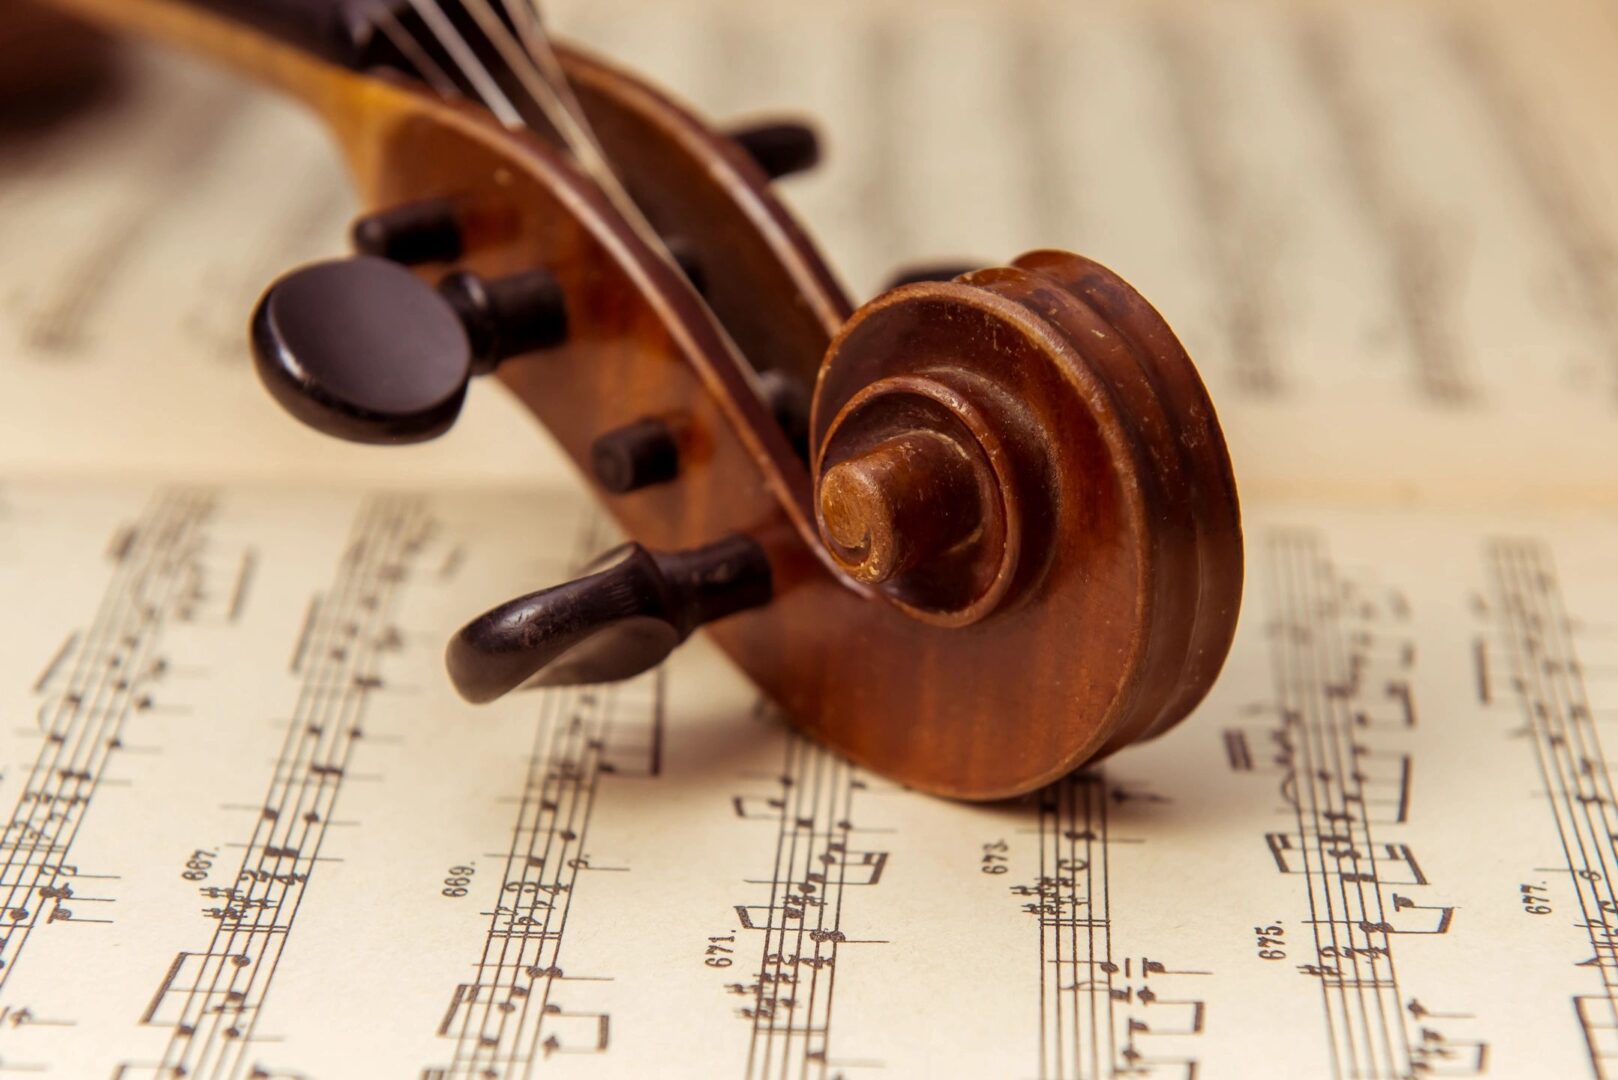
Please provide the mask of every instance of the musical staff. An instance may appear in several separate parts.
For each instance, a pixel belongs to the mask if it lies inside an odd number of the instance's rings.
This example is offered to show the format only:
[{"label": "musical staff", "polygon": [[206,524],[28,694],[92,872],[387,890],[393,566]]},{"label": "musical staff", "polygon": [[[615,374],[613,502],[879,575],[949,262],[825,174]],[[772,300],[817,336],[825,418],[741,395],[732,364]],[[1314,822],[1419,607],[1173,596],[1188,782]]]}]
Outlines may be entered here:
[{"label": "musical staff", "polygon": [[208,528],[214,512],[214,497],[202,492],[174,491],[155,495],[140,518],[117,532],[106,555],[114,569],[92,621],[57,650],[32,688],[42,699],[37,715],[40,742],[0,838],[0,988],[4,992],[30,939],[39,928],[60,923],[104,923],[108,897],[96,895],[108,875],[92,873],[71,861],[74,843],[113,761],[124,747],[132,722],[155,708],[172,663],[164,648],[173,625],[196,618],[210,570]]},{"label": "musical staff", "polygon": [[663,676],[660,670],[629,683],[546,694],[508,851],[492,856],[504,859],[504,870],[487,916],[489,925],[474,981],[458,986],[437,1034],[455,1042],[451,1064],[422,1071],[424,1080],[507,1080],[530,1076],[554,1055],[605,1052],[611,1040],[608,1014],[569,1007],[584,983],[600,981],[563,968],[563,949],[570,913],[584,878],[594,872],[624,870],[593,861],[588,847],[590,822],[604,781],[656,778],[660,768],[663,709]]},{"label": "musical staff", "polygon": [[[459,1080],[597,1072],[775,1078],[946,1075],[1182,1080],[1213,1073],[1391,1078],[1477,1073],[1614,1076],[1613,793],[1599,728],[1613,717],[1618,629],[1568,613],[1568,604],[1603,613],[1618,597],[1618,577],[1602,577],[1611,534],[1595,524],[1544,543],[1499,540],[1488,547],[1487,631],[1456,637],[1437,606],[1459,611],[1483,564],[1454,558],[1491,535],[1463,518],[1287,512],[1315,526],[1274,532],[1260,509],[1247,635],[1204,725],[1051,786],[1022,804],[958,805],[878,783],[752,708],[753,694],[700,642],[654,679],[532,695],[487,718],[425,684],[440,638],[491,580],[561,572],[582,510],[491,495],[437,496],[431,504],[353,496],[241,489],[210,498],[166,494],[146,508],[131,492],[17,486],[10,523],[22,562],[0,567],[36,627],[60,586],[22,576],[49,550],[83,579],[106,548],[114,561],[75,592],[95,621],[61,616],[43,641],[18,618],[8,673],[15,713],[0,791],[25,814],[51,805],[18,798],[40,741],[32,711],[77,686],[153,699],[131,712],[92,806],[55,801],[85,823],[70,853],[72,897],[34,896],[38,924],[0,999],[0,1074],[230,1078],[391,1074]],[[101,674],[107,652],[164,658],[147,681],[118,691]],[[122,645],[116,611],[138,594],[164,613]],[[116,923],[70,930],[108,906],[80,899],[117,895]],[[112,850],[121,881],[84,886]],[[1408,537],[1413,554],[1380,555]]]},{"label": "musical staff", "polygon": [[[1274,725],[1260,734],[1271,753],[1266,771],[1278,776],[1283,811],[1293,818],[1292,828],[1265,836],[1277,870],[1302,881],[1312,951],[1296,968],[1320,985],[1333,1076],[1399,1079],[1418,1074],[1470,1075],[1484,1071],[1487,1046],[1447,1035],[1438,1022],[1465,1017],[1435,1013],[1401,981],[1395,962],[1395,941],[1407,935],[1445,935],[1452,927],[1454,907],[1423,901],[1429,882],[1410,847],[1396,838],[1410,818],[1411,758],[1402,743],[1418,722],[1411,690],[1415,664],[1415,647],[1405,632],[1409,603],[1399,591],[1373,588],[1338,572],[1319,533],[1278,529],[1268,534],[1262,549],[1269,603],[1267,628],[1275,692]],[[1227,734],[1226,747],[1235,770],[1258,771],[1244,735]]]},{"label": "musical staff", "polygon": [[843,946],[885,943],[860,937],[844,919],[856,908],[859,891],[882,884],[889,852],[865,846],[877,830],[856,824],[855,799],[870,790],[873,782],[852,765],[795,732],[789,732],[780,773],[761,789],[736,795],[731,803],[738,818],[775,833],[770,878],[747,881],[761,893],[751,902],[736,905],[739,950],[742,934],[757,934],[758,960],[749,980],[729,983],[725,990],[740,999],[735,1014],[751,1026],[745,1072],[746,1077],[840,1077],[847,1068],[880,1068],[879,1062],[832,1056],[832,1019],[838,966],[844,959]]},{"label": "musical staff", "polygon": [[[215,927],[205,950],[177,955],[141,1021],[171,1031],[160,1061],[123,1065],[119,1078],[234,1078],[246,1075],[261,1013],[308,886],[323,862],[322,848],[345,782],[364,743],[370,701],[383,687],[388,659],[402,648],[393,616],[433,526],[422,501],[406,497],[376,497],[361,508],[331,584],[320,597],[294,672],[301,678],[284,742],[230,885],[205,885],[199,890]],[[264,1075],[255,1062],[252,1075]]]},{"label": "musical staff", "polygon": [[[603,546],[562,455],[534,448],[531,419],[484,379],[450,439],[395,453],[313,439],[261,403],[242,329],[264,286],[285,269],[332,252],[356,206],[325,132],[299,109],[179,57],[128,51],[127,96],[0,151],[0,355],[9,388],[0,512],[0,688],[10,693],[0,755],[0,1077],[502,1080],[572,1074],[842,1080],[871,1076],[1413,1080],[1446,1075],[1618,1078],[1618,802],[1604,742],[1618,714],[1618,570],[1611,453],[1618,374],[1618,157],[1603,139],[1618,99],[1618,7],[1608,0],[1522,5],[941,5],[918,21],[912,2],[837,0],[785,10],[729,1],[557,0],[545,10],[559,34],[656,78],[711,116],[741,115],[769,95],[833,137],[838,182],[795,179],[780,187],[862,299],[905,257],[993,260],[1045,243],[1091,253],[1139,280],[1184,338],[1219,406],[1239,464],[1252,565],[1238,645],[1207,704],[1180,730],[1014,804],[960,805],[889,787],[749,709],[755,693],[699,633],[658,676],[621,686],[524,694],[485,710],[455,700],[439,655],[446,636],[517,580],[538,589]],[[360,495],[405,473],[431,503]],[[223,484],[216,492],[157,491],[141,476]],[[988,715],[985,752],[1018,753]]]},{"label": "musical staff", "polygon": [[[1097,1080],[1118,1076],[1195,1078],[1198,1063],[1181,1041],[1205,1031],[1205,1004],[1200,1000],[1181,996],[1180,977],[1209,972],[1172,970],[1162,961],[1128,954],[1120,961],[1114,950],[1114,927],[1108,878],[1115,844],[1138,842],[1113,836],[1109,829],[1109,810],[1128,801],[1162,799],[1111,783],[1103,770],[1093,769],[1053,784],[1038,794],[1038,826],[1023,831],[1037,835],[1037,876],[1009,887],[1026,913],[1037,917],[1039,929],[1040,1000],[1038,1074],[1044,1080]],[[985,846],[986,859],[999,859],[999,842]],[[989,868],[1010,864],[986,861]]]},{"label": "musical staff", "polygon": [[1506,705],[1515,724],[1510,734],[1530,740],[1542,792],[1553,822],[1590,954],[1576,964],[1592,970],[1587,980],[1599,983],[1599,991],[1573,997],[1594,1074],[1601,1080],[1618,1077],[1618,888],[1613,881],[1618,873],[1618,799],[1581,660],[1575,644],[1576,623],[1567,610],[1550,550],[1532,540],[1500,539],[1487,543],[1486,557],[1494,633],[1476,651],[1479,696],[1484,705]]},{"label": "musical staff", "polygon": [[[512,1080],[530,1075],[557,1054],[600,1054],[610,1047],[611,1019],[607,1012],[572,1007],[588,984],[609,981],[601,976],[568,975],[561,962],[569,919],[582,879],[594,872],[620,872],[628,868],[593,861],[589,848],[591,823],[604,780],[655,780],[662,768],[665,677],[661,669],[629,683],[553,691],[544,695],[508,847],[487,857],[501,860],[504,868],[489,910],[482,913],[489,921],[474,981],[458,985],[436,1034],[455,1043],[450,1064],[422,1070],[423,1080]],[[579,529],[569,563],[576,571],[612,543],[612,535],[601,515],[589,514]]]}]

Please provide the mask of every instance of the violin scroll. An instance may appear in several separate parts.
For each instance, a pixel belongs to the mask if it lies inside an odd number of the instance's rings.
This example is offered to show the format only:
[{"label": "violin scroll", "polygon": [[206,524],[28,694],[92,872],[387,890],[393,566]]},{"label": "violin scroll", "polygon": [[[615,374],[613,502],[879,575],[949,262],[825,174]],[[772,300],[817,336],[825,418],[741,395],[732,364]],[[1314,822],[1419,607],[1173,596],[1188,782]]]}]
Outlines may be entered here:
[{"label": "violin scroll", "polygon": [[[1047,250],[946,282],[924,281],[902,286],[860,309],[832,345],[818,385],[813,420],[817,511],[822,537],[841,570],[910,618],[945,629],[980,625],[1012,640],[1018,623],[1036,623],[1068,635],[1075,663],[1097,680],[1115,679],[1129,703],[1102,727],[1106,751],[1164,730],[1183,717],[1205,695],[1231,646],[1244,568],[1239,507],[1231,465],[1211,402],[1189,357],[1159,313],[1115,273],[1083,256]],[[1029,650],[1052,648],[1030,635]]]}]

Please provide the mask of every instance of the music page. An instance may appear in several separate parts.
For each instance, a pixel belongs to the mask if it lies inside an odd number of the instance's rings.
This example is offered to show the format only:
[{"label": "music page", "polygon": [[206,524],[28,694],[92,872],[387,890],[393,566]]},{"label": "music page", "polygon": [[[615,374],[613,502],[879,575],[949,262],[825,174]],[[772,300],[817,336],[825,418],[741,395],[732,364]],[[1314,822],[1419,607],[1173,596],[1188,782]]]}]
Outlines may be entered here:
[{"label": "music page", "polygon": [[[1601,0],[1407,4],[934,2],[920,20],[907,0],[829,0],[811,5],[703,0],[558,0],[547,5],[554,30],[646,74],[719,123],[790,113],[814,120],[826,144],[822,167],[780,185],[858,300],[874,295],[892,272],[914,263],[1000,264],[1031,248],[1068,247],[1112,266],[1163,310],[1197,362],[1224,422],[1244,492],[1259,496],[1556,506],[1618,503],[1611,457],[1618,421],[1618,144],[1611,139],[1618,10]],[[474,385],[465,420],[437,446],[393,452],[338,446],[287,423],[258,389],[246,356],[245,321],[267,284],[301,262],[344,254],[346,224],[357,211],[327,134],[295,106],[164,51],[132,55],[122,98],[6,149],[0,161],[0,242],[17,255],[0,267],[0,355],[8,385],[27,401],[0,429],[0,459],[30,473],[76,473],[117,460],[127,472],[280,478],[338,473],[380,484],[406,477],[462,482],[571,481],[567,466],[496,386]]]},{"label": "music page", "polygon": [[1001,263],[1033,247],[1070,247],[1112,265],[1164,311],[1199,364],[1232,447],[1245,515],[1248,583],[1234,652],[1210,698],[1177,729],[1017,802],[966,806],[908,792],[798,736],[701,635],[638,681],[462,704],[442,672],[444,642],[470,616],[522,591],[556,583],[618,541],[548,438],[494,385],[475,385],[459,425],[438,443],[386,450],[334,443],[287,420],[253,377],[244,326],[265,285],[295,264],[341,254],[356,206],[326,135],[295,107],[185,58],[132,49],[115,100],[0,147],[0,738],[0,1076],[482,1080],[566,1076],[1168,1078],[1618,1077],[1618,798],[1605,752],[1618,712],[1618,145],[1612,138],[1618,8],[1608,3],[983,3],[826,0],[810,5],[711,0],[559,0],[546,5],[553,29],[639,70],[720,121],[802,113],[823,130],[825,164],[781,186],[858,299],[913,262]]},{"label": "music page", "polygon": [[522,587],[555,581],[608,540],[582,499],[560,492],[369,494],[328,489],[11,484],[0,529],[0,688],[10,723],[0,735],[0,1069],[21,1074],[136,1077],[921,1076],[1098,1077],[1609,1075],[1618,1065],[1614,884],[1618,805],[1605,747],[1618,711],[1618,587],[1607,520],[1333,512],[1271,505],[1249,513],[1250,583],[1234,655],[1211,698],[1182,728],[1020,801],[983,807],[951,803],[898,788],[794,734],[700,638],[658,672],[623,685],[521,694],[484,708],[456,701],[439,671],[442,643],[467,614]]}]

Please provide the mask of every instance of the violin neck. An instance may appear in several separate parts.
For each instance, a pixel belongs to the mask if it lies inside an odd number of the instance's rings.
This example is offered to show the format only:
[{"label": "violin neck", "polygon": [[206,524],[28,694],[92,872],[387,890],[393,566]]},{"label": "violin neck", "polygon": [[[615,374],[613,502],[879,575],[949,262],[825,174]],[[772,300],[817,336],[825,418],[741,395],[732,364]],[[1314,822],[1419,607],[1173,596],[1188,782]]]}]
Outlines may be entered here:
[{"label": "violin neck", "polygon": [[406,0],[40,0],[45,4],[115,33],[144,38],[192,52],[305,101],[340,131],[357,103],[353,89],[354,73],[371,65],[370,51],[377,43],[356,12]]},{"label": "violin neck", "polygon": [[378,9],[400,6],[387,0],[183,0],[188,5],[226,18],[277,41],[313,55],[324,61],[352,70],[363,70],[377,62],[378,35],[375,22]]}]

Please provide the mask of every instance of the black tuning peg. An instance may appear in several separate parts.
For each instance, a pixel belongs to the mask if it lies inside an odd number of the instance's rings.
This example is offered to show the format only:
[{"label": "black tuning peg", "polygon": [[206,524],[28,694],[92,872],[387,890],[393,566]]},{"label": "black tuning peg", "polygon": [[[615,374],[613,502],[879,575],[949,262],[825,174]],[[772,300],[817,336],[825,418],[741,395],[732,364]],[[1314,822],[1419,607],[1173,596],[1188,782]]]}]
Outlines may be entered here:
[{"label": "black tuning peg", "polygon": [[653,416],[605,433],[595,440],[591,449],[592,472],[603,488],[613,494],[624,495],[674,480],[680,468],[680,449],[678,437],[666,421]]},{"label": "black tuning peg", "polygon": [[779,369],[760,372],[759,383],[765,402],[799,458],[807,462],[809,458],[809,434],[813,393],[811,387],[795,376]]},{"label": "black tuning peg", "polygon": [[811,169],[820,161],[819,137],[813,128],[800,123],[780,122],[738,128],[728,134],[752,158],[769,178],[774,180]]},{"label": "black tuning peg", "polygon": [[450,276],[436,289],[394,262],[366,255],[310,265],[283,277],[266,292],[252,319],[251,337],[258,375],[272,396],[296,418],[328,434],[365,444],[422,442],[445,432],[458,416],[470,376],[489,372],[504,359],[561,342],[566,336],[565,299],[550,274],[539,269],[488,282],[464,271]]},{"label": "black tuning peg", "polygon": [[691,285],[699,295],[706,295],[707,289],[706,272],[696,247],[683,236],[668,236],[663,239],[669,254]]},{"label": "black tuning peg", "polygon": [[491,701],[518,687],[577,685],[618,681],[652,669],[700,626],[767,603],[772,599],[771,569],[763,549],[752,538],[738,535],[688,552],[653,553],[633,542],[604,557],[596,571],[572,582],[520,597],[489,611],[463,628],[450,642],[445,657],[452,682],[463,698],[475,703]]},{"label": "black tuning peg", "polygon": [[353,223],[350,239],[357,252],[411,266],[439,262],[450,262],[460,258],[464,251],[461,227],[455,206],[449,199],[429,199],[396,206],[361,217]]},{"label": "black tuning peg", "polygon": [[882,292],[908,285],[927,282],[947,282],[977,269],[986,264],[938,263],[934,264],[918,264],[902,268],[893,275],[884,286]]}]

